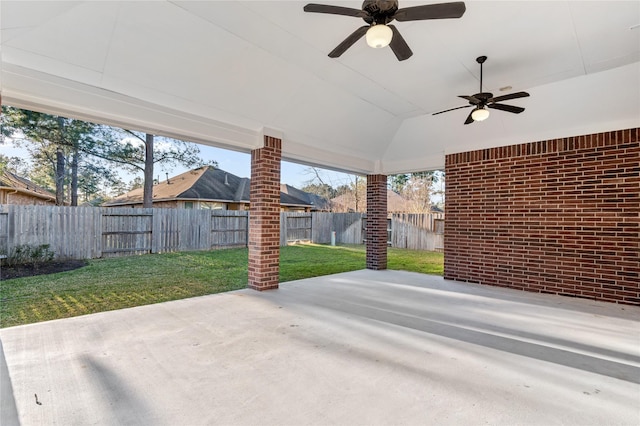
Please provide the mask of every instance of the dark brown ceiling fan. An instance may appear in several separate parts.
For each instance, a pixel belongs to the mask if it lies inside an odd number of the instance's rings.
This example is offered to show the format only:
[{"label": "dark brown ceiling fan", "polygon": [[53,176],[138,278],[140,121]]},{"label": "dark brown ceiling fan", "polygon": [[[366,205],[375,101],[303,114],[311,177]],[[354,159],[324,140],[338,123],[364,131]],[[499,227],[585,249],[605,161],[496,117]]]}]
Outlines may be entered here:
[{"label": "dark brown ceiling fan", "polygon": [[398,0],[364,0],[361,10],[346,7],[311,3],[304,7],[305,12],[332,14],[362,18],[367,24],[357,29],[335,48],[328,56],[334,58],[341,56],[345,51],[366,34],[367,43],[373,48],[381,48],[389,45],[399,61],[407,60],[413,53],[402,36],[394,25],[387,25],[395,19],[400,22],[409,21],[456,18],[460,18],[464,13],[466,9],[464,2],[454,2],[416,6],[398,9]]},{"label": "dark brown ceiling fan", "polygon": [[524,108],[510,105],[501,104],[497,102],[531,96],[526,92],[518,92],[496,97],[493,97],[493,94],[488,92],[482,92],[483,64],[488,58],[485,56],[479,56],[476,60],[480,65],[480,92],[471,96],[460,95],[459,97],[467,100],[469,105],[462,106],[441,111],[431,114],[436,115],[455,110],[464,108],[475,107],[468,116],[464,124],[469,124],[475,121],[484,121],[489,115],[487,108],[496,109],[512,113],[518,114],[524,111]]}]

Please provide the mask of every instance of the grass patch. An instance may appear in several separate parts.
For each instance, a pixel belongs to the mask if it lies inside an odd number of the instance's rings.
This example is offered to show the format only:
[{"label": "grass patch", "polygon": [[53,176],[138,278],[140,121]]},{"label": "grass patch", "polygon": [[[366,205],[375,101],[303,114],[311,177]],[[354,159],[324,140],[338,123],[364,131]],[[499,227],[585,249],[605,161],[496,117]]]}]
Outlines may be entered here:
[{"label": "grass patch", "polygon": [[[201,252],[174,253],[91,260],[86,267],[66,272],[0,281],[0,327],[6,327],[130,307],[210,294],[245,288],[247,284],[247,248]],[[366,254],[364,246],[346,246],[298,245],[281,248],[280,282],[363,269],[365,265]],[[388,254],[388,269],[405,270],[433,274],[443,274],[443,254],[437,253],[389,248]]]},{"label": "grass patch", "polygon": [[440,252],[430,252],[424,251],[393,248],[388,248],[388,269],[409,271],[427,274],[440,275],[444,275],[444,254]]}]

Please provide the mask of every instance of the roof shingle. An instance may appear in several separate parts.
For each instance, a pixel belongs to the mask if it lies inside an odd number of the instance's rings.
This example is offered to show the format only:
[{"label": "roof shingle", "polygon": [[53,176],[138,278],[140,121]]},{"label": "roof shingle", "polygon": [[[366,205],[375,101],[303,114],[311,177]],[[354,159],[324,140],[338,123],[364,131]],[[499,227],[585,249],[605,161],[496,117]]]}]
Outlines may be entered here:
[{"label": "roof shingle", "polygon": [[[206,166],[191,170],[154,185],[153,190],[153,198],[154,202],[179,199],[190,200],[203,200],[220,202],[249,203],[250,193],[250,179],[240,177],[212,166]],[[103,205],[112,206],[143,203],[143,188],[138,188],[112,200]],[[299,198],[293,195],[281,192],[281,205],[310,206],[313,204],[308,200]]]}]

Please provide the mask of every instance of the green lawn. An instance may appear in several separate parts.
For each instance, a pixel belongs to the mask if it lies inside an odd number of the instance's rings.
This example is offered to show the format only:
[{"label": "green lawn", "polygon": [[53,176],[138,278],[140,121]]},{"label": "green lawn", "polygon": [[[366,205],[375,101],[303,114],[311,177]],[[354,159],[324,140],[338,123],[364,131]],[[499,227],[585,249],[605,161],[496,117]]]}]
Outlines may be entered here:
[{"label": "green lawn", "polygon": [[[179,299],[245,288],[247,284],[247,248],[215,251],[174,253],[90,260],[88,266],[72,271],[54,274],[0,281],[0,327],[6,327]],[[363,246],[296,245],[281,248],[280,277],[281,282],[361,269],[365,268],[365,250]],[[388,252],[388,269],[403,270],[442,275],[443,271],[443,254],[390,248]]]}]

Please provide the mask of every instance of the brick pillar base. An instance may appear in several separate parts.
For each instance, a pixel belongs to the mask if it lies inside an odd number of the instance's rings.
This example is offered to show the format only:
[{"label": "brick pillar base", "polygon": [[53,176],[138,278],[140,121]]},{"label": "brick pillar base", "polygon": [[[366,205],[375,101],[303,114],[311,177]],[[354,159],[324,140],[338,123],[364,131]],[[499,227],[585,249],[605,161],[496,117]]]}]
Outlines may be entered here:
[{"label": "brick pillar base", "polygon": [[251,171],[248,258],[248,287],[257,290],[277,289],[279,282],[280,225],[280,180],[281,158],[281,139],[265,136],[265,143],[263,148],[253,150],[251,156]]},{"label": "brick pillar base", "polygon": [[366,258],[366,269],[379,270],[387,269],[387,197],[386,193],[387,183],[387,175],[367,175],[367,203]]}]

